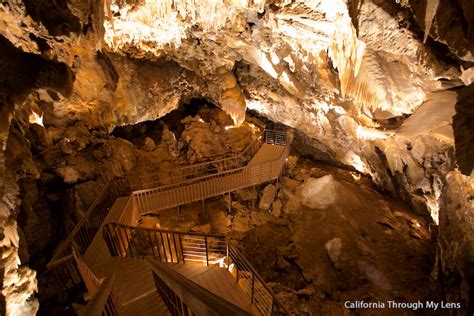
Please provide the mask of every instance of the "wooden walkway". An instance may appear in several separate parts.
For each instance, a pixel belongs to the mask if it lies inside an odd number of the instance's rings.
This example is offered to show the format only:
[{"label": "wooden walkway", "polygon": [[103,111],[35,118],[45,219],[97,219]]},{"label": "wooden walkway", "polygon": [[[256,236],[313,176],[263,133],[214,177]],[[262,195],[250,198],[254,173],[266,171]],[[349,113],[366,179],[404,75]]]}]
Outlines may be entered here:
[{"label": "wooden walkway", "polygon": [[180,183],[146,190],[142,190],[133,192],[132,196],[135,200],[139,210],[140,214],[145,214],[171,208],[217,196],[277,179],[279,177],[289,152],[289,145],[286,146],[263,144],[252,159],[245,167],[206,176],[206,177],[194,179]]},{"label": "wooden walkway", "polygon": [[[142,214],[148,211],[153,211],[181,205],[226,193],[278,178],[289,153],[289,145],[273,145],[265,143],[261,146],[248,164],[244,167],[180,183],[174,185],[147,190],[136,191],[129,197],[123,197],[117,198],[107,215],[101,227],[86,250],[82,259],[93,273],[97,279],[108,278],[114,275],[113,288],[117,294],[120,305],[121,315],[129,316],[140,315],[161,315],[166,316],[170,315],[163,301],[158,294],[149,262],[142,259],[134,258],[111,257],[108,247],[103,238],[103,228],[105,224],[120,221],[122,213],[137,212],[132,214]],[[216,266],[210,266],[186,263],[159,263],[167,266],[196,284],[217,295],[228,302],[248,311],[253,315],[261,315],[254,305],[250,300],[250,296],[245,293],[227,269]],[[135,226],[138,217],[132,216],[126,224]],[[186,242],[180,247],[186,248]]]},{"label": "wooden walkway", "polygon": [[247,165],[253,165],[264,162],[273,160],[277,157],[280,157],[284,150],[285,150],[285,146],[277,146],[269,144],[263,144],[261,147]]},{"label": "wooden walkway", "polygon": [[230,303],[238,306],[245,310],[249,311],[253,315],[261,315],[251,303],[248,295],[245,294],[237,284],[235,280],[227,269],[216,266],[207,266],[188,264],[175,264],[167,263],[166,265],[190,280],[201,286],[211,292],[219,296]]}]

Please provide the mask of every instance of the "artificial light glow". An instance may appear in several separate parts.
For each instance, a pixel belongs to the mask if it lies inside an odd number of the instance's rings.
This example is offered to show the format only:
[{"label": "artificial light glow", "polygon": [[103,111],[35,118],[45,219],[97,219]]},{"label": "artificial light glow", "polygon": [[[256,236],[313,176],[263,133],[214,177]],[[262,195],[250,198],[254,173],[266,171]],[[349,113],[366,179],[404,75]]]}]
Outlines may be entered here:
[{"label": "artificial light glow", "polygon": [[350,172],[350,173],[354,180],[359,181],[361,179],[361,175],[358,173],[354,172]]},{"label": "artificial light glow", "polygon": [[40,114],[36,112],[33,110],[29,116],[29,123],[32,124],[37,124],[43,127],[44,127],[43,122],[43,114]]},{"label": "artificial light glow", "polygon": [[258,112],[263,112],[264,109],[263,106],[260,101],[256,100],[249,100],[251,101],[247,101],[247,108],[251,110],[254,110]]}]

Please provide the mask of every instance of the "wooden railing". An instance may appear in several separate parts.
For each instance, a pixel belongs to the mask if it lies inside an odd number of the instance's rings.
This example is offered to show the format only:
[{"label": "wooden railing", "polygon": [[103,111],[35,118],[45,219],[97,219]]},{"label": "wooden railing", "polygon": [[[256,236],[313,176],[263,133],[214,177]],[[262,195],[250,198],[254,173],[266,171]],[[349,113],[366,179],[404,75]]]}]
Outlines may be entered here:
[{"label": "wooden railing", "polygon": [[82,259],[82,258],[73,248],[72,253],[78,270],[82,280],[85,285],[88,292],[86,298],[94,296],[100,287],[101,282]]},{"label": "wooden railing", "polygon": [[227,243],[224,236],[186,232],[171,231],[137,227],[116,223],[109,223],[104,226],[103,235],[111,255],[134,258],[150,257],[162,262],[177,263],[193,263],[205,265],[216,264],[224,258],[227,254]]},{"label": "wooden railing", "polygon": [[245,166],[248,162],[255,154],[261,146],[265,130],[257,135],[255,139],[240,153],[237,155],[225,158],[213,160],[211,161],[182,167],[175,170],[171,170],[167,173],[171,183],[177,183],[205,176],[210,174],[223,172],[229,170],[240,168]]},{"label": "wooden railing", "polygon": [[111,255],[134,258],[152,258],[161,262],[185,264],[189,263],[205,265],[218,265],[229,270],[238,284],[248,296],[250,300],[263,315],[289,315],[288,311],[280,302],[251,265],[235,247],[231,246],[225,236],[219,235],[185,232],[136,227],[115,223],[109,223],[104,226],[104,237]]},{"label": "wooden railing", "polygon": [[251,316],[252,314],[238,306],[227,301],[197,284],[187,279],[177,272],[163,265],[156,264],[156,262],[149,260],[157,291],[160,295],[168,309],[172,315],[185,315],[234,316]]},{"label": "wooden railing", "polygon": [[111,276],[107,278],[102,282],[95,295],[94,295],[86,306],[85,310],[78,315],[85,316],[114,316],[119,315],[119,304],[117,300],[117,296],[113,289],[113,284],[115,277],[114,273]]},{"label": "wooden railing", "polygon": [[54,274],[60,285],[66,290],[82,282],[71,252],[73,246],[81,256],[83,255],[91,243],[101,226],[110,209],[117,198],[121,196],[125,196],[130,194],[128,183],[125,179],[110,179],[107,183],[96,199],[88,209],[85,215],[76,225],[65,241],[61,244],[55,252],[52,259],[47,266],[48,271]]},{"label": "wooden railing", "polygon": [[277,298],[273,292],[268,288],[265,282],[241,253],[232,245],[228,244],[228,260],[227,262],[229,270],[239,285],[251,299],[251,301],[257,308],[262,315],[290,315],[289,312]]},{"label": "wooden railing", "polygon": [[284,149],[279,157],[253,164],[212,174],[197,177],[173,184],[145,190],[134,191],[132,194],[136,200],[137,206],[140,214],[145,214],[153,211],[157,211],[174,207],[234,191],[272,180],[277,179],[280,175],[289,153],[289,146],[286,139],[286,135],[284,131],[266,131],[264,132],[265,142],[282,146],[284,146]]}]

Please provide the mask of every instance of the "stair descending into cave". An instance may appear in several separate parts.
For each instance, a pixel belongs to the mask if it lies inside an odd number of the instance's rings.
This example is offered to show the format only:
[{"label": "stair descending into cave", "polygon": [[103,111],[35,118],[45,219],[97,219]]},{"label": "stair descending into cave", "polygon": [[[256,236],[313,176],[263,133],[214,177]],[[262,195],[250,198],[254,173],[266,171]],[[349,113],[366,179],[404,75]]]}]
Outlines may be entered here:
[{"label": "stair descending into cave", "polygon": [[[68,237],[72,254],[58,260],[48,265],[62,272],[68,279],[64,284],[77,284],[75,275],[79,275],[88,292],[87,296],[90,300],[85,309],[87,315],[190,315],[288,315],[289,313],[242,254],[222,235],[204,234],[137,227],[140,216],[149,211],[154,211],[182,205],[277,179],[280,175],[289,153],[289,143],[286,138],[286,132],[276,131],[265,131],[264,136],[254,141],[243,165],[239,164],[243,156],[234,157],[204,164],[207,168],[202,173],[201,166],[179,171],[185,180],[171,185],[145,190],[133,191],[129,197],[119,197],[124,188],[118,186],[118,192],[108,182],[107,187],[113,194],[113,205],[96,200],[93,207]],[[97,211],[106,218],[102,221],[97,219],[92,211]],[[104,195],[104,201],[110,196]]]}]

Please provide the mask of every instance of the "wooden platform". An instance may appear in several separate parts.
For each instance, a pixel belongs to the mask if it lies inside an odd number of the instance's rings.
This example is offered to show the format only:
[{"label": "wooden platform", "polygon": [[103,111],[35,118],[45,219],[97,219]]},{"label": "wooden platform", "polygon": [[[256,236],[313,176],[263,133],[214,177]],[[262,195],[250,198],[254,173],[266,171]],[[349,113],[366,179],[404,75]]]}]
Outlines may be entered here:
[{"label": "wooden platform", "polygon": [[255,315],[261,315],[251,303],[249,296],[243,292],[227,269],[214,266],[207,266],[188,264],[176,264],[166,263],[166,265],[190,280],[203,287],[209,291],[219,296],[225,300],[246,310]]},{"label": "wooden platform", "polygon": [[114,289],[116,290],[122,311],[122,315],[127,316],[133,316],[138,315],[145,316],[164,315],[162,316],[170,315],[156,289],[149,264],[143,259],[115,257],[110,257],[94,267],[94,272],[99,277],[107,277],[115,273]]},{"label": "wooden platform", "polygon": [[273,160],[277,158],[282,154],[285,149],[285,146],[279,146],[268,144],[263,144],[248,164],[249,165],[255,164],[267,161]]}]

